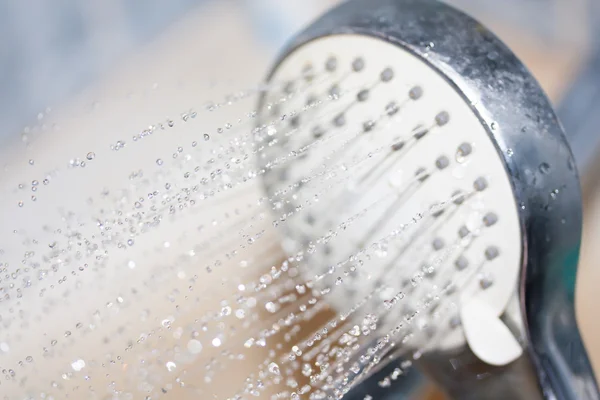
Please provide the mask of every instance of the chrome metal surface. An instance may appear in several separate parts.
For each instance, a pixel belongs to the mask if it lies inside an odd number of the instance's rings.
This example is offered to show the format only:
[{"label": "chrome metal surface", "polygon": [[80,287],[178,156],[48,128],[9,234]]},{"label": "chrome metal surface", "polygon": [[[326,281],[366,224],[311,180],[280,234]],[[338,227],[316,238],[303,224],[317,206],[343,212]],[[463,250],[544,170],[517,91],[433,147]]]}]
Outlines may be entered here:
[{"label": "chrome metal surface", "polygon": [[[351,0],[332,10],[299,34],[281,55],[280,61],[296,48],[319,37],[342,34],[362,34],[390,42],[414,54],[443,76],[462,96],[487,130],[506,166],[520,214],[523,253],[522,272],[518,293],[521,307],[526,320],[529,353],[499,372],[489,368],[489,374],[471,376],[460,386],[446,387],[453,398],[554,399],[600,399],[598,388],[577,327],[574,310],[574,293],[582,223],[582,204],[577,167],[561,126],[545,94],[526,68],[500,40],[475,20],[448,6],[433,0]],[[450,359],[458,356],[453,355],[435,355],[425,360],[423,369],[439,383],[448,385]],[[530,379],[523,381],[523,371],[536,370]]]},{"label": "chrome metal surface", "polygon": [[425,374],[433,379],[446,393],[450,398],[464,400],[478,400],[482,399],[493,400],[518,399],[541,400],[543,395],[539,388],[536,372],[527,354],[505,367],[493,367],[482,363],[468,348],[464,348],[453,352],[426,355],[420,363],[420,367]]}]

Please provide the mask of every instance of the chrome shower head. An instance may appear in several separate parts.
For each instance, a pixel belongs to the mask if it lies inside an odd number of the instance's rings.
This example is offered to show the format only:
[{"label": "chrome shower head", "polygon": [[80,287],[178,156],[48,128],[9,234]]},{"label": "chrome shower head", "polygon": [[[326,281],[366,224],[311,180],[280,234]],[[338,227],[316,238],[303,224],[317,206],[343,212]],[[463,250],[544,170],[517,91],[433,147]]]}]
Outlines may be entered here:
[{"label": "chrome shower head", "polygon": [[[388,345],[376,363],[389,356],[413,359],[455,398],[524,398],[598,399],[598,389],[575,322],[573,293],[581,233],[582,203],[575,162],[558,119],[539,85],[513,53],[482,25],[451,7],[434,0],[351,0],[330,11],[297,36],[282,54],[269,76],[270,88],[261,101],[262,125],[256,130],[267,193],[283,226],[283,243],[290,255],[302,254],[312,266],[301,273],[311,286],[325,293],[333,308],[354,318],[359,304],[378,338],[371,341]],[[361,369],[344,375],[345,380],[361,380],[374,369],[373,362],[359,362]],[[332,390],[339,398],[349,390],[343,382]]]}]

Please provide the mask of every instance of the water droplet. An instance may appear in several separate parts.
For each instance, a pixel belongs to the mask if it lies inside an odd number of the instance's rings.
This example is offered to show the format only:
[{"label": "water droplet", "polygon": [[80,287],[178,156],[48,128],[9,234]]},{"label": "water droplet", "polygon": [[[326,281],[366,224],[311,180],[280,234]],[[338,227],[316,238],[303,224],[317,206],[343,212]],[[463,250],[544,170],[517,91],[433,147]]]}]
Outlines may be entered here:
[{"label": "water droplet", "polygon": [[275,362],[271,362],[268,367],[269,372],[274,375],[280,375],[280,370],[279,366]]},{"label": "water droplet", "polygon": [[165,365],[168,371],[171,372],[175,370],[176,368],[176,364],[174,362],[170,361],[167,361]]},{"label": "water droplet", "polygon": [[205,141],[208,141],[210,139],[210,135],[205,133],[203,136]]},{"label": "water droplet", "polygon": [[275,313],[278,309],[278,308],[274,302],[269,302],[265,304],[265,308],[268,312],[273,313]]},{"label": "water droplet", "polygon": [[539,165],[539,170],[542,174],[546,174],[549,173],[550,169],[550,165],[544,162]]},{"label": "water droplet", "polygon": [[159,158],[159,159],[156,160],[156,164],[160,166],[163,165],[163,160]]},{"label": "water droplet", "polygon": [[71,366],[74,371],[80,371],[84,368],[86,364],[85,364],[84,360],[80,359],[76,360],[77,361],[72,362]]},{"label": "water droplet", "polygon": [[86,156],[87,160],[91,160],[90,161],[94,159],[95,157],[95,153],[93,152],[88,152]]},{"label": "water droplet", "polygon": [[200,341],[199,341],[195,339],[192,339],[188,341],[187,346],[188,351],[192,354],[198,354],[202,351],[203,347]]}]

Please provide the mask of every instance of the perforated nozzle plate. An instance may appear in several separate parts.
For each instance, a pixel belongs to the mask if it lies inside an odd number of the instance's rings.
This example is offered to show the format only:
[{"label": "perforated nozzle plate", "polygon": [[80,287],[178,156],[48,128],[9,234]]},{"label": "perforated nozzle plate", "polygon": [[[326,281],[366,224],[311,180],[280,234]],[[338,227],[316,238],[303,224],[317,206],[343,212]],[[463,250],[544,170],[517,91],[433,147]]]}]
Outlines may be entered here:
[{"label": "perforated nozzle plate", "polygon": [[[334,35],[310,42],[293,51],[276,69],[270,81],[280,83],[280,89],[267,93],[262,112],[262,123],[270,126],[257,135],[267,148],[259,162],[269,170],[264,179],[269,196],[280,198],[274,205],[289,253],[305,252],[308,258],[301,272],[304,278],[327,292],[326,299],[341,314],[367,298],[358,315],[373,314],[381,321],[378,334],[384,335],[411,314],[410,331],[413,335],[404,347],[413,350],[455,348],[465,343],[464,327],[478,326],[476,338],[467,334],[472,349],[483,360],[497,365],[510,362],[516,353],[507,351],[507,359],[491,355],[493,348],[504,344],[485,339],[487,324],[480,326],[476,313],[468,313],[470,303],[482,304],[495,318],[501,315],[515,292],[521,265],[521,236],[516,203],[503,162],[486,129],[463,98],[442,75],[425,62],[399,47],[381,40],[357,35]],[[515,341],[506,340],[505,346],[514,350]],[[461,325],[461,320],[472,316],[475,320]]]}]

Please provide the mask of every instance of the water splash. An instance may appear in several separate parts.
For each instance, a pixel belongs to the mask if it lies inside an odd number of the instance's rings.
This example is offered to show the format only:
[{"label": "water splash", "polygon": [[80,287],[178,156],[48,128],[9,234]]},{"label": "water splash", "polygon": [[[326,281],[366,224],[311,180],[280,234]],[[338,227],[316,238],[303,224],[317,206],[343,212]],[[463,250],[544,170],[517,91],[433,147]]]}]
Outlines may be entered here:
[{"label": "water splash", "polygon": [[[6,398],[209,398],[338,399],[383,365],[392,362],[398,366],[378,384],[383,388],[400,379],[425,350],[438,345],[449,331],[458,329],[456,298],[483,266],[499,255],[489,247],[478,267],[463,256],[496,220],[475,205],[489,186],[483,177],[467,183],[464,190],[435,196],[398,220],[387,211],[403,208],[422,186],[451,166],[451,158],[436,158],[407,178],[392,171],[409,149],[452,125],[452,115],[438,109],[416,126],[407,130],[406,115],[426,93],[416,82],[402,89],[403,97],[368,108],[368,122],[355,123],[354,116],[376,96],[376,90],[395,81],[392,68],[358,82],[352,77],[369,69],[366,59],[354,58],[347,69],[340,60],[329,57],[323,71],[308,64],[296,76],[206,102],[171,115],[146,121],[141,129],[63,144],[40,136],[36,141],[61,147],[57,154],[44,153],[34,160],[27,157],[38,145],[32,140],[24,153],[15,155],[3,177],[3,215],[0,291],[2,390]],[[467,165],[476,150],[467,141],[453,148],[457,164]],[[443,230],[452,218],[462,223],[457,238],[445,242]],[[487,290],[492,282],[487,274],[478,281]],[[392,189],[386,191],[370,190],[380,184]],[[378,221],[366,232],[365,221]],[[360,241],[352,233],[361,232]]]}]

